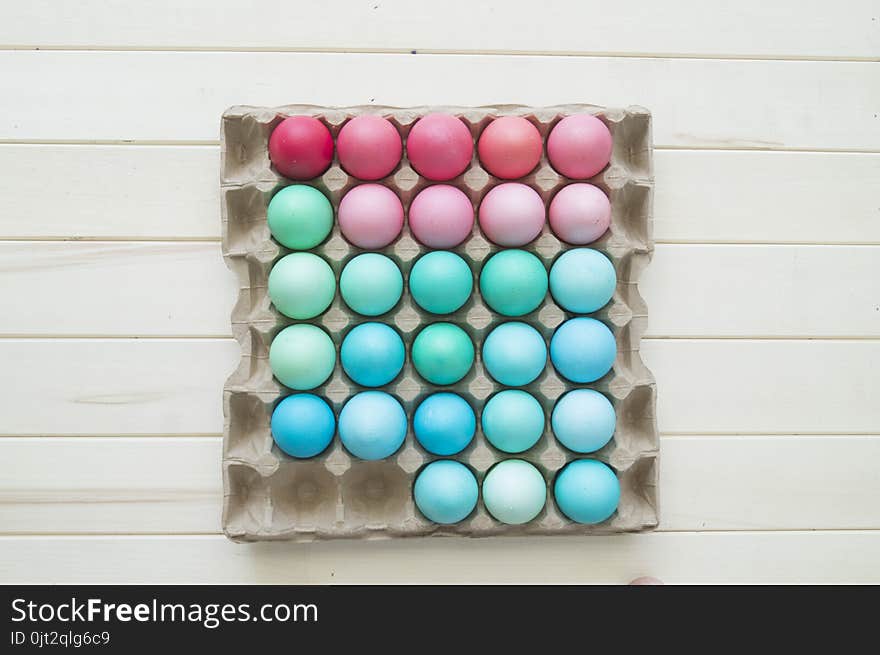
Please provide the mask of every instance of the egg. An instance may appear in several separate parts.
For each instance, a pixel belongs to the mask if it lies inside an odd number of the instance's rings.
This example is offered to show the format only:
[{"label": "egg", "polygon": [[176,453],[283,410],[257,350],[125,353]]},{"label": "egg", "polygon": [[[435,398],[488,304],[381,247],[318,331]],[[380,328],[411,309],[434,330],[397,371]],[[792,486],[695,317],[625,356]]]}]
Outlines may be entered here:
[{"label": "egg", "polygon": [[527,450],[536,444],[543,434],[545,425],[545,416],[540,403],[530,394],[521,390],[508,389],[502,391],[491,397],[484,407],[481,417],[481,426],[486,439],[499,450],[509,453],[519,453]]},{"label": "egg", "polygon": [[467,263],[457,254],[447,251],[433,251],[417,260],[410,272],[409,279],[410,292],[415,302],[423,309],[434,314],[446,314],[454,312],[463,306],[470,297],[473,287],[473,274]]},{"label": "egg", "polygon": [[574,183],[563,187],[554,197],[550,204],[548,214],[551,228],[559,239],[573,245],[583,245],[591,243],[602,237],[609,227],[611,220],[611,206],[609,198],[599,187],[586,183]]},{"label": "egg", "polygon": [[486,261],[480,273],[479,284],[482,297],[492,310],[505,316],[520,316],[534,311],[545,299],[548,289],[548,275],[543,263],[535,255],[523,250],[511,249],[498,252]]},{"label": "egg", "polygon": [[578,523],[589,524],[601,523],[611,517],[616,510],[620,499],[620,484],[613,470],[605,464],[596,460],[582,459],[571,462],[560,471],[556,478],[553,489],[554,497],[559,510],[570,519]]},{"label": "egg", "polygon": [[452,385],[465,377],[473,365],[474,359],[474,346],[468,334],[460,327],[454,324],[441,322],[428,325],[416,337],[412,345],[412,358],[413,364],[419,374],[430,383],[438,385]]},{"label": "egg", "polygon": [[390,394],[379,391],[366,391],[353,395],[343,407],[339,416],[339,431],[340,439],[347,450],[356,457],[366,460],[379,460],[391,456],[402,446],[407,430],[407,417],[401,404]]},{"label": "egg", "polygon": [[307,180],[315,178],[325,172],[329,167],[333,157],[333,139],[327,127],[315,118],[307,116],[291,116],[281,121],[271,133],[268,144],[269,158],[279,173],[285,177],[296,180]]},{"label": "egg", "polygon": [[308,390],[319,386],[325,382],[333,372],[336,360],[336,351],[333,343],[328,334],[316,326],[308,324],[296,324],[287,327],[280,331],[271,342],[269,357],[270,368],[277,379],[287,387],[297,390]]},{"label": "egg", "polygon": [[340,229],[346,240],[358,247],[366,249],[380,249],[392,243],[400,233],[403,226],[404,214],[400,200],[391,189],[383,185],[370,183],[356,186],[343,196],[338,209],[338,218]]},{"label": "egg", "polygon": [[288,396],[278,403],[271,416],[271,431],[274,441],[283,452],[295,458],[311,458],[323,452],[331,443],[335,430],[335,419],[332,409],[324,400],[314,394],[302,393]]},{"label": "egg", "polygon": [[363,114],[353,118],[344,124],[337,138],[337,148],[340,164],[350,175],[365,180],[376,180],[386,177],[397,167],[402,155],[402,140],[396,128],[386,119],[380,116],[369,114]]},{"label": "egg", "polygon": [[287,254],[275,263],[268,276],[268,294],[275,308],[284,315],[296,319],[307,319],[319,315],[329,307],[335,295],[336,285],[334,272],[325,260],[313,253],[300,253]]},{"label": "egg", "polygon": [[547,350],[544,339],[534,327],[522,322],[508,322],[497,326],[485,338],[482,349],[482,358],[487,371],[496,381],[507,386],[523,386],[537,379],[546,366]]},{"label": "egg", "polygon": [[479,490],[475,476],[464,464],[450,460],[439,460],[428,464],[417,476],[413,490],[415,503],[421,513],[431,521],[441,524],[452,524],[462,521],[476,508]]},{"label": "egg", "polygon": [[473,138],[470,131],[463,121],[452,115],[441,113],[430,113],[419,119],[410,130],[406,143],[406,151],[410,164],[421,176],[436,181],[447,181],[463,173],[470,163],[473,155]]},{"label": "egg", "polygon": [[402,370],[405,359],[405,349],[402,339],[394,329],[384,323],[368,322],[356,326],[344,337],[340,350],[340,358],[344,371],[354,382],[362,386],[373,387],[383,386],[391,382]]},{"label": "egg", "polygon": [[408,219],[410,229],[414,237],[421,243],[429,248],[444,249],[452,248],[462,243],[472,232],[474,221],[474,209],[468,197],[459,189],[451,185],[439,184],[427,187],[416,195],[409,208]]},{"label": "egg", "polygon": [[320,244],[329,234],[333,225],[333,210],[329,200],[320,190],[307,185],[295,184],[283,188],[272,197],[267,209],[267,221],[272,236],[282,245],[293,250],[308,250]]},{"label": "egg", "polygon": [[350,260],[344,267],[339,280],[340,293],[344,301],[353,311],[366,316],[378,316],[391,310],[399,302],[403,289],[403,277],[400,270],[393,260],[379,253],[363,253]]},{"label": "egg", "polygon": [[617,284],[616,271],[611,261],[599,251],[587,248],[576,248],[563,253],[552,265],[549,277],[549,286],[551,294],[559,306],[572,313],[590,313],[599,310],[611,300]]},{"label": "egg", "polygon": [[422,401],[416,410],[413,419],[413,426],[415,437],[426,451],[437,455],[446,456],[459,453],[472,441],[476,428],[476,420],[474,411],[468,403],[459,395],[447,392],[439,392],[429,396]]},{"label": "egg", "polygon": [[483,131],[478,142],[478,154],[481,162],[489,173],[502,179],[515,179],[529,174],[539,163],[543,149],[542,138],[536,127],[525,118],[517,116],[505,116],[493,120]]},{"label": "egg", "polygon": [[589,453],[599,450],[610,441],[615,431],[616,423],[616,413],[610,401],[600,392],[590,389],[575,389],[565,394],[557,401],[551,416],[551,426],[556,439],[568,449],[578,453]]},{"label": "egg", "polygon": [[519,183],[504,183],[493,188],[486,194],[479,207],[479,225],[484,235],[495,244],[505,247],[515,247],[522,246],[534,240],[541,232],[545,223],[545,209],[543,201],[538,193],[529,186]]},{"label": "egg", "polygon": [[577,317],[564,322],[557,329],[550,341],[550,354],[552,362],[559,374],[574,383],[587,383],[596,381],[610,371],[616,357],[616,342],[613,333],[600,321],[587,317]]},{"label": "egg", "polygon": [[482,487],[483,501],[489,513],[500,522],[515,525],[529,522],[539,515],[546,502],[546,483],[540,471],[532,464],[520,459],[508,459],[500,462],[490,469],[483,480]]},{"label": "egg", "polygon": [[586,179],[594,176],[603,170],[610,160],[612,149],[612,137],[606,125],[598,118],[588,114],[578,114],[563,118],[551,131],[547,141],[548,158],[554,169],[562,175],[575,179]]}]

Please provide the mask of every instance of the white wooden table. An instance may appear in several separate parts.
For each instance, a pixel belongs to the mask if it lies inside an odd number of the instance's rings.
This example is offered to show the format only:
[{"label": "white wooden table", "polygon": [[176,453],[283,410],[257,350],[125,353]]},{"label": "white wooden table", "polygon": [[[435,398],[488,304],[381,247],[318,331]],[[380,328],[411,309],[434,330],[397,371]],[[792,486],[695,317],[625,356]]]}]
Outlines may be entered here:
[{"label": "white wooden table", "polygon": [[[880,582],[880,8],[875,0],[764,0],[613,3],[577,0],[418,3],[412,0],[318,2],[217,0],[136,2],[0,0],[0,504],[0,582],[623,582],[642,574],[674,582]],[[239,354],[228,324],[235,283],[219,256],[218,117],[229,104],[477,104],[508,101],[544,105],[566,102],[647,106],[654,114],[656,153],[655,258],[642,284],[652,320],[643,355],[657,377],[662,438],[662,527],[654,534],[602,538],[444,539],[362,543],[233,545],[219,535],[221,389]]]}]

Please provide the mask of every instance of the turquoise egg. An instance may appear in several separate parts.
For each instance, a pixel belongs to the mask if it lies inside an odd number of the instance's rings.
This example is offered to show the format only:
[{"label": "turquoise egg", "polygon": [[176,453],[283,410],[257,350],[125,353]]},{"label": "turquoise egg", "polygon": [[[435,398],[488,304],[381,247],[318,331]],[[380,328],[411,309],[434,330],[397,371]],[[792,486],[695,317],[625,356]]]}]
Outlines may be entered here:
[{"label": "turquoise egg", "polygon": [[621,493],[618,478],[610,467],[600,461],[588,459],[581,459],[569,463],[557,476],[554,486],[554,495],[556,503],[562,513],[575,522],[587,524],[601,523],[611,517],[618,505]]},{"label": "turquoise egg", "polygon": [[452,524],[462,521],[476,508],[479,490],[475,476],[464,464],[450,460],[438,460],[427,465],[419,474],[415,481],[413,493],[415,502],[420,512],[433,522],[443,524]]},{"label": "turquoise egg", "polygon": [[526,523],[534,519],[542,510],[546,502],[546,483],[542,475],[534,465],[519,459],[510,459],[502,461],[490,469],[483,481],[482,488],[483,500],[489,513],[500,522],[513,525]]},{"label": "turquoise egg", "polygon": [[293,253],[281,258],[275,263],[268,276],[268,294],[273,304],[278,311],[288,317],[301,320],[315,317],[327,309],[334,298],[336,286],[335,276],[329,264],[320,257],[311,253]]},{"label": "turquoise egg", "polygon": [[334,369],[336,358],[336,351],[333,343],[328,334],[318,327],[308,324],[299,324],[286,327],[277,334],[271,344],[269,354],[269,363],[275,377],[284,385],[295,390],[308,390],[320,386],[329,378]]},{"label": "turquoise egg", "polygon": [[519,453],[527,450],[536,444],[544,432],[545,420],[543,409],[538,401],[530,394],[521,390],[503,390],[489,399],[482,412],[481,419],[482,430],[487,440],[499,450],[509,453]]},{"label": "turquoise egg", "polygon": [[591,389],[575,389],[562,396],[557,402],[552,412],[551,421],[552,429],[558,441],[567,448],[577,453],[589,453],[599,450],[611,440],[616,426],[616,413],[611,403],[603,394]]},{"label": "turquoise egg", "polygon": [[482,349],[482,356],[487,371],[497,381],[506,386],[520,386],[528,384],[536,379],[546,367],[547,349],[544,339],[536,329],[522,322],[508,322],[495,327],[485,339]]},{"label": "turquoise egg", "polygon": [[423,378],[436,385],[449,385],[458,382],[470,371],[474,361],[474,346],[468,334],[459,326],[449,323],[434,323],[423,329],[416,337],[412,345],[412,359],[414,367]]},{"label": "turquoise egg", "polygon": [[577,317],[564,322],[557,329],[550,341],[550,354],[552,362],[559,374],[574,383],[588,383],[598,380],[611,370],[616,357],[616,342],[613,334],[606,325],[595,319],[587,317]]},{"label": "turquoise egg", "polygon": [[317,246],[329,235],[333,225],[333,211],[330,201],[321,191],[308,185],[294,184],[279,190],[272,198],[267,209],[267,220],[271,234],[282,245],[292,250],[308,250]]},{"label": "turquoise egg", "polygon": [[525,250],[512,249],[499,251],[485,263],[480,274],[479,284],[481,293],[487,305],[497,313],[507,316],[520,316],[533,311],[543,302],[548,290],[548,277],[545,267],[539,258]]},{"label": "turquoise egg", "polygon": [[594,312],[606,305],[612,298],[617,282],[616,272],[611,261],[599,251],[587,248],[577,248],[564,252],[552,265],[549,277],[550,292],[558,305],[569,312],[583,314]]},{"label": "turquoise egg", "polygon": [[355,257],[347,263],[342,272],[339,283],[341,296],[345,302],[353,311],[366,316],[378,316],[391,310],[397,303],[402,295],[403,285],[403,277],[399,268],[389,257],[376,253],[365,253]]},{"label": "turquoise egg", "polygon": [[391,395],[380,391],[365,391],[352,396],[343,407],[339,416],[339,431],[340,439],[347,450],[356,457],[366,460],[378,460],[391,456],[402,446],[407,430],[407,417],[401,404]]},{"label": "turquoise egg", "polygon": [[332,409],[324,400],[313,394],[301,393],[285,397],[275,408],[271,417],[271,432],[275,442],[281,450],[292,457],[309,458],[322,453],[331,443],[335,430],[335,419]]},{"label": "turquoise egg", "polygon": [[431,395],[424,399],[416,410],[413,419],[413,428],[415,436],[421,445],[428,451],[437,455],[446,456],[455,454],[463,450],[473,439],[476,428],[475,413],[469,404],[459,395],[447,392],[440,392]]},{"label": "turquoise egg", "polygon": [[358,325],[347,334],[342,343],[340,351],[340,357],[343,368],[348,376],[356,383],[363,386],[374,387],[382,386],[392,381],[402,370],[405,359],[405,349],[402,339],[394,329],[384,323],[371,322]]},{"label": "turquoise egg", "polygon": [[409,274],[409,288],[414,301],[423,309],[434,314],[446,314],[454,312],[463,306],[470,297],[473,287],[473,275],[470,268],[462,258],[454,253],[446,251],[433,251],[418,259]]}]

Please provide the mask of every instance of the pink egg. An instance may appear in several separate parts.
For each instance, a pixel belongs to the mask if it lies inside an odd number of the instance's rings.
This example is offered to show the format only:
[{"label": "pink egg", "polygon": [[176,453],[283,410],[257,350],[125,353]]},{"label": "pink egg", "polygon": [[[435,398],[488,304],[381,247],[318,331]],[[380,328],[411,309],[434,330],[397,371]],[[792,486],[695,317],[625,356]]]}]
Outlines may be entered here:
[{"label": "pink egg", "polygon": [[280,174],[288,178],[298,180],[306,180],[315,178],[325,172],[331,163],[333,155],[333,139],[327,127],[315,118],[307,116],[291,116],[280,122],[272,132],[267,145],[270,159]]},{"label": "pink egg", "polygon": [[427,187],[413,199],[409,212],[409,226],[416,239],[427,247],[440,249],[453,248],[461,243],[471,234],[474,221],[474,209],[468,197],[456,187],[441,184]]},{"label": "pink egg", "polygon": [[505,116],[493,120],[483,131],[478,142],[478,152],[481,163],[492,175],[505,179],[514,179],[522,177],[531,172],[539,163],[543,148],[541,135],[533,124],[523,117],[513,116]]},{"label": "pink egg", "polygon": [[380,249],[393,242],[402,229],[404,216],[402,204],[396,194],[387,187],[379,184],[362,184],[351,189],[341,200],[338,211],[338,220],[342,234],[353,245],[366,249]]},{"label": "pink egg", "polygon": [[612,150],[612,137],[607,127],[600,119],[588,114],[579,114],[563,118],[553,129],[548,137],[547,146],[548,157],[552,166],[561,174],[569,178],[584,179],[592,177],[600,172],[609,162]]},{"label": "pink egg", "polygon": [[588,183],[575,183],[563,187],[555,196],[549,206],[549,222],[553,231],[559,239],[573,245],[580,245],[592,243],[601,237],[609,227],[611,218],[611,207],[609,199],[601,189]]},{"label": "pink egg", "polygon": [[473,139],[468,127],[459,119],[449,114],[433,113],[426,115],[417,121],[409,133],[406,144],[408,158],[414,169],[423,176],[431,180],[442,181],[449,180],[461,174],[471,162],[473,151]]},{"label": "pink egg", "polygon": [[532,241],[541,233],[545,220],[545,209],[542,199],[534,189],[521,183],[505,183],[491,189],[482,202],[479,208],[479,223],[484,234],[497,245],[508,247],[522,246]]},{"label": "pink egg", "polygon": [[402,140],[397,130],[388,120],[376,115],[365,114],[356,117],[346,123],[342,128],[337,139],[337,147],[340,163],[351,176],[366,180],[378,180],[390,174],[400,161],[402,154]]}]

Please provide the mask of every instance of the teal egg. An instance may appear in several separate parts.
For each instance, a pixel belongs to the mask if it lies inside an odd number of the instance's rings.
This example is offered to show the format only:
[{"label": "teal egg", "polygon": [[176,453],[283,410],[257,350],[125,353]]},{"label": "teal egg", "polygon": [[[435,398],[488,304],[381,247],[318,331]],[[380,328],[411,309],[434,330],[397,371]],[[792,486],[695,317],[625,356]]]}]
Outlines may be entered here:
[{"label": "teal egg", "polygon": [[490,469],[483,481],[482,488],[483,500],[489,513],[500,522],[513,525],[526,523],[534,519],[542,510],[546,502],[546,483],[542,475],[534,465],[519,459],[510,459],[502,461]]},{"label": "teal egg", "polygon": [[329,264],[319,256],[309,253],[293,253],[279,259],[270,271],[268,279],[268,294],[273,304],[278,311],[288,317],[301,320],[315,317],[327,309],[334,298],[336,286],[335,276]]},{"label": "teal egg", "polygon": [[474,361],[474,346],[468,334],[459,326],[449,323],[435,323],[423,329],[416,337],[412,345],[412,355],[413,365],[421,376],[429,382],[438,385],[449,385],[459,381],[470,371]]},{"label": "teal egg", "polygon": [[378,316],[391,310],[400,299],[403,288],[403,277],[399,268],[390,258],[378,253],[365,253],[355,257],[346,264],[340,277],[340,293],[346,304],[357,313],[367,316]]},{"label": "teal egg", "polygon": [[409,276],[410,291],[415,302],[426,311],[436,314],[446,314],[454,312],[463,306],[470,296],[473,288],[473,275],[467,263],[457,254],[446,251],[434,251],[423,256],[414,265]]},{"label": "teal egg", "polygon": [[613,470],[603,462],[587,459],[570,462],[557,476],[554,486],[554,495],[556,503],[562,513],[575,522],[587,524],[601,523],[611,517],[619,503],[621,490],[619,481]]},{"label": "teal egg", "polygon": [[616,413],[610,401],[600,392],[590,389],[575,389],[562,396],[557,402],[552,412],[551,423],[553,431],[558,441],[567,448],[577,453],[587,453],[599,450],[611,440],[616,426]]},{"label": "teal egg", "polygon": [[520,316],[533,311],[543,302],[548,290],[548,277],[546,269],[540,259],[534,255],[523,250],[512,249],[499,251],[485,263],[482,269],[479,281],[480,291],[486,303],[497,313],[507,316]]},{"label": "teal egg", "polygon": [[503,390],[489,399],[482,412],[481,423],[485,437],[494,446],[500,450],[509,453],[519,453],[527,450],[536,444],[544,432],[545,420],[543,409],[538,401],[530,394],[521,390]]},{"label": "teal egg", "polygon": [[427,465],[419,474],[415,482],[413,492],[416,505],[423,515],[433,522],[443,524],[452,524],[462,521],[476,508],[479,490],[475,476],[464,464],[450,460],[438,460]]},{"label": "teal egg", "polygon": [[336,353],[334,345],[328,334],[318,327],[308,324],[297,324],[285,328],[276,335],[271,344],[269,354],[269,363],[275,377],[284,385],[294,390],[308,390],[320,386],[329,378],[333,371],[336,360]]},{"label": "teal egg", "polygon": [[595,312],[604,306],[611,300],[617,284],[616,272],[611,261],[599,251],[588,248],[577,248],[564,252],[552,265],[549,277],[550,292],[558,305],[569,312],[583,314]]},{"label": "teal egg", "polygon": [[267,220],[271,234],[282,245],[293,250],[308,250],[320,244],[329,234],[333,225],[333,211],[330,201],[320,190],[307,185],[292,185],[279,190],[272,198],[267,209]]},{"label": "teal egg", "polygon": [[525,323],[517,321],[512,321],[500,325],[493,329],[485,339],[482,348],[483,360],[487,371],[495,380],[506,386],[521,386],[531,383],[542,373],[546,365],[547,348],[543,338],[536,329]]}]

